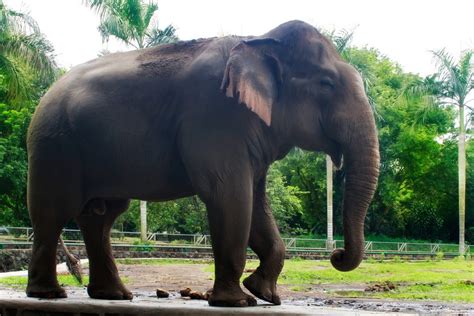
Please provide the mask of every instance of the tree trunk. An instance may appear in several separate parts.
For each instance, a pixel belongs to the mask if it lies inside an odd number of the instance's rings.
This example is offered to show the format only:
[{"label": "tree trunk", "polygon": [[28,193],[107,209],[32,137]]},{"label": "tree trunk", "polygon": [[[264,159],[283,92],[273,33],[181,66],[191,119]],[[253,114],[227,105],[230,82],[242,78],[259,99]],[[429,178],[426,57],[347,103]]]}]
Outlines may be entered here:
[{"label": "tree trunk", "polygon": [[459,117],[460,131],[458,143],[458,162],[459,184],[459,254],[464,256],[465,250],[465,205],[466,183],[466,164],[465,141],[465,136],[464,113],[464,105],[461,104],[459,107]]}]

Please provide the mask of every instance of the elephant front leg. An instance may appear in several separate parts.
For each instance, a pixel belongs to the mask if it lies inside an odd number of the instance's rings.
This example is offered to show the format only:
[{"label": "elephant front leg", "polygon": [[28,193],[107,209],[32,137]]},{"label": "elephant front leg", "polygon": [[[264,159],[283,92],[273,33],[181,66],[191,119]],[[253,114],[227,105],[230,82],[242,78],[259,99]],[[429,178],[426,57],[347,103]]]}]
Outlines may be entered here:
[{"label": "elephant front leg", "polygon": [[208,301],[211,306],[227,306],[232,307],[255,306],[256,302],[255,298],[244,293],[240,286],[240,278],[243,272],[246,260],[246,250],[250,231],[252,204],[252,193],[250,189],[252,187],[250,177],[240,181],[228,181],[224,187],[217,187],[212,197],[204,196],[203,199],[207,204],[209,222],[215,261],[215,279],[213,291]]},{"label": "elephant front leg", "polygon": [[254,197],[254,205],[249,243],[250,248],[259,256],[260,264],[256,271],[244,280],[243,284],[254,295],[261,299],[277,305],[281,304],[280,298],[277,292],[277,279],[283,267],[285,254],[285,246],[281,238],[270,207],[267,201],[265,186],[265,177],[257,185]]}]

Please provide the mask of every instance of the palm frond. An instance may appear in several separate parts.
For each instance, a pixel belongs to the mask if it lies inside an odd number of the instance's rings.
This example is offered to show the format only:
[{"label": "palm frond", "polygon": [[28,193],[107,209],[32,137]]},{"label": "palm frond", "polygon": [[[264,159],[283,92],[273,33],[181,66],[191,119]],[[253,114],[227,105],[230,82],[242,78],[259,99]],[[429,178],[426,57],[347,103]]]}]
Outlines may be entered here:
[{"label": "palm frond", "polygon": [[39,27],[37,23],[29,14],[15,11],[11,10],[6,10],[9,17],[10,30],[13,32],[30,33],[40,33]]},{"label": "palm frond", "polygon": [[141,0],[84,0],[84,3],[92,9],[99,13],[101,21],[99,31],[104,41],[108,41],[109,37],[113,36],[126,43],[136,48],[142,48],[168,42],[174,41],[178,38],[174,35],[175,30],[171,25],[162,31],[156,26],[149,28],[154,15],[158,9],[158,5],[152,0],[146,4]]},{"label": "palm frond", "polygon": [[23,61],[31,68],[36,71],[39,76],[43,78],[50,77],[54,77],[54,74],[57,67],[54,61],[53,49],[51,43],[44,38],[41,34],[33,34],[27,35],[19,33],[11,35],[7,38],[4,39],[0,49],[0,55],[9,56],[13,56]]},{"label": "palm frond", "polygon": [[161,44],[170,43],[177,41],[179,39],[175,36],[175,32],[176,30],[172,25],[168,25],[164,30],[161,30],[157,28],[152,28],[146,35],[146,42],[145,47],[149,47],[154,46]]},{"label": "palm frond", "polygon": [[121,0],[83,0],[83,3],[90,8],[98,13],[98,14],[101,19],[105,17],[107,15],[116,14],[117,9],[115,8],[120,7]]},{"label": "palm frond", "polygon": [[142,35],[146,28],[143,22],[143,13],[146,9],[146,5],[142,4],[141,0],[124,0],[123,3],[123,7],[120,13],[122,19],[127,21],[130,26],[140,35]]},{"label": "palm frond", "polygon": [[146,30],[147,27],[148,28],[151,22],[151,20],[155,13],[158,9],[158,5],[155,3],[152,2],[147,5],[146,4],[145,11],[143,17],[143,24]]},{"label": "palm frond", "polygon": [[342,29],[338,31],[334,30],[329,31],[325,30],[320,31],[325,35],[325,36],[331,40],[334,45],[336,49],[341,55],[342,57],[346,53],[349,48],[354,36],[355,30],[350,30]]},{"label": "palm frond", "polygon": [[6,101],[10,103],[15,103],[16,101],[28,98],[28,89],[26,88],[27,82],[24,76],[19,70],[17,66],[9,59],[5,55],[0,54],[0,71],[6,80],[7,86]]},{"label": "palm frond", "polygon": [[452,56],[450,56],[444,49],[442,50],[433,52],[436,59],[436,63],[438,67],[438,76],[440,81],[444,83],[444,97],[451,99],[458,105],[463,104],[467,95],[471,89],[472,81],[472,66],[470,65],[471,53],[466,53],[462,55],[460,61],[456,64]]},{"label": "palm frond", "polygon": [[135,38],[135,34],[130,26],[127,22],[120,18],[113,15],[111,15],[102,20],[98,28],[100,34],[101,34],[103,41],[108,41],[110,36],[114,36],[124,42],[128,45],[138,48],[138,47],[134,42]]}]

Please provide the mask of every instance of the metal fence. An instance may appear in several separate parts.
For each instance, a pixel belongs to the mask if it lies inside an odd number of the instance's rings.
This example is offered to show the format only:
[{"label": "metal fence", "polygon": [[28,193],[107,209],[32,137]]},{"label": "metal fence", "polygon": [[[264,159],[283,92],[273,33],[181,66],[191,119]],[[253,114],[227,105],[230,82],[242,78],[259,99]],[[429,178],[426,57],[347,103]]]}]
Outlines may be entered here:
[{"label": "metal fence", "polygon": [[[148,233],[146,242],[141,241],[141,236],[139,232],[128,232],[112,230],[111,235],[112,246],[119,247],[133,247],[139,251],[141,248],[149,250],[162,247],[199,248],[211,248],[211,239],[209,235],[195,234],[149,233]],[[391,242],[365,241],[365,250],[367,254],[408,255],[434,255],[442,253],[446,255],[454,256],[459,254],[459,244],[429,243]],[[329,252],[336,248],[342,248],[345,242],[341,240],[334,240],[302,238],[283,238],[287,251],[314,252]],[[0,227],[0,245],[29,245],[34,237],[33,229],[28,227]],[[68,229],[64,229],[62,235],[66,244],[84,244],[80,230]],[[474,248],[466,244],[466,254],[473,254]]]}]

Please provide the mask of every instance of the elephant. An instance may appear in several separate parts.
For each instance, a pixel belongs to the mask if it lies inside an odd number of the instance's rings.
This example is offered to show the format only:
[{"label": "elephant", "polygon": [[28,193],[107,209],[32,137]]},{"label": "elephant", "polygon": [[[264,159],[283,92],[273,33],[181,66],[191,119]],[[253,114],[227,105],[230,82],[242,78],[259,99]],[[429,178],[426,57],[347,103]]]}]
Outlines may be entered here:
[{"label": "elephant", "polygon": [[[260,36],[230,36],[177,42],[140,50],[110,54],[76,66],[61,77],[42,98],[33,116],[27,135],[29,169],[27,195],[29,212],[35,235],[26,292],[29,297],[62,298],[67,295],[57,282],[55,267],[55,250],[62,228],[73,219],[81,229],[90,263],[90,278],[87,290],[89,297],[100,299],[132,299],[132,294],[120,280],[111,250],[110,231],[115,219],[128,208],[129,200],[163,201],[196,195],[206,204],[215,265],[215,280],[209,302],[211,306],[256,306],[256,297],[277,305],[281,303],[276,284],[284,263],[285,248],[266,196],[266,174],[272,162],[284,158],[293,147],[328,154],[337,166],[345,165],[343,216],[344,248],[334,250],[330,258],[332,265],[342,272],[357,268],[363,258],[365,216],[377,185],[379,170],[379,147],[374,115],[365,92],[360,74],[340,57],[333,44],[314,27],[302,21],[289,21]],[[259,267],[242,283],[253,295],[245,294],[239,281],[245,265],[247,246],[259,257]]]}]

